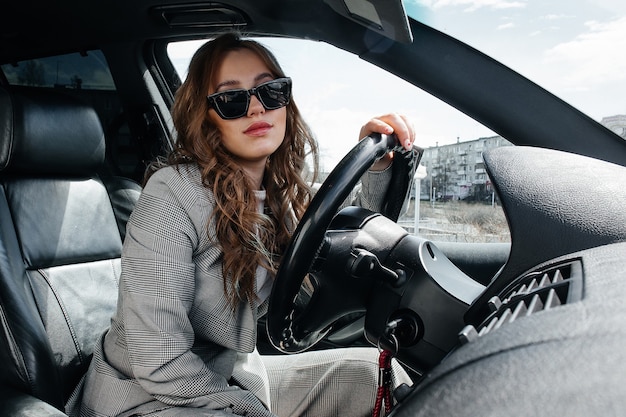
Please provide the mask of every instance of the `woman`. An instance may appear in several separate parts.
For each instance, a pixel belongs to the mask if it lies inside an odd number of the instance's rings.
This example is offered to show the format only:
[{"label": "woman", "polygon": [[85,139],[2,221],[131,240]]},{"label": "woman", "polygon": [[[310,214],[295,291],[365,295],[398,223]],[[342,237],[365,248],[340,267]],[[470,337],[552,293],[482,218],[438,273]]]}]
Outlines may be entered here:
[{"label": "woman", "polygon": [[[178,136],[176,146],[166,162],[153,169],[128,224],[123,251],[118,306],[112,324],[97,347],[85,381],[81,415],[227,416],[368,415],[373,407],[377,372],[377,349],[349,349],[262,358],[255,349],[257,317],[265,311],[274,273],[291,233],[312,195],[309,187],[301,176],[308,151],[317,162],[316,144],[290,95],[291,84],[270,52],[257,43],[228,33],[202,46],[192,58],[187,79],[177,92],[172,114]],[[360,131],[361,138],[370,132],[396,133],[405,147],[410,148],[415,137],[411,126],[399,115],[390,115],[370,120]],[[385,189],[389,180],[386,168],[390,157],[385,157],[373,168],[382,170],[365,176],[370,189]],[[362,194],[361,199],[374,208],[384,193]],[[396,370],[396,382],[410,382],[399,366]]]}]

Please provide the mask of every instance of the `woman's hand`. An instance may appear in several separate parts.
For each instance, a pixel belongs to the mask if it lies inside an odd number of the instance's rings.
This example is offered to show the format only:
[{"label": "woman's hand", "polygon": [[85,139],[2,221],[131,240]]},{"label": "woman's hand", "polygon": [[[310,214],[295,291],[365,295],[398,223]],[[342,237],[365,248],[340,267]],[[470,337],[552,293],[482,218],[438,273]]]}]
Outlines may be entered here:
[{"label": "woman's hand", "polygon": [[[373,118],[366,123],[360,130],[359,138],[361,139],[372,133],[377,133],[389,135],[395,133],[398,139],[399,144],[407,150],[411,149],[415,140],[415,131],[413,126],[405,116],[394,113],[388,114]],[[373,164],[370,170],[381,171],[387,168],[392,162],[393,153],[389,153]]]}]

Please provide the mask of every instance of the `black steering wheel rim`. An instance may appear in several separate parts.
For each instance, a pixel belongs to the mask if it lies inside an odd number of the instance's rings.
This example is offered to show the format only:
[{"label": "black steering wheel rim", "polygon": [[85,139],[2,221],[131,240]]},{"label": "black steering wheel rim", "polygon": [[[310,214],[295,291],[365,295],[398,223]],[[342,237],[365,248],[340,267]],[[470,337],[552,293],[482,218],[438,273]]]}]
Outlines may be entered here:
[{"label": "black steering wheel rim", "polygon": [[395,136],[371,134],[360,141],[339,163],[333,170],[317,192],[299,223],[284,254],[272,288],[267,316],[267,330],[270,341],[274,347],[286,353],[296,353],[306,350],[323,338],[326,333],[323,329],[305,335],[299,334],[293,327],[294,302],[301,285],[313,262],[316,254],[323,240],[326,231],[337,211],[361,177],[374,162],[396,147],[397,142]]}]

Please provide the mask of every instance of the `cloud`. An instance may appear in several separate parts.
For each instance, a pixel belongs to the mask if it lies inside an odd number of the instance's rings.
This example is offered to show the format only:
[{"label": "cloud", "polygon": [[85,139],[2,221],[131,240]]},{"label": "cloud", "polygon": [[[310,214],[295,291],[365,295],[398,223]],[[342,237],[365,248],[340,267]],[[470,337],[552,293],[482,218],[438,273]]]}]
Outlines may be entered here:
[{"label": "cloud", "polygon": [[509,23],[502,24],[498,26],[497,25],[497,30],[503,30],[510,29],[515,27],[515,24],[511,22],[507,22]]},{"label": "cloud", "polygon": [[313,105],[322,107],[330,100],[335,100],[350,91],[350,86],[344,83],[328,81],[328,79],[320,79],[316,77],[312,77],[306,81],[308,85],[294,85],[294,97],[298,98],[304,96],[308,102],[313,103]]},{"label": "cloud", "polygon": [[575,39],[567,42],[561,43],[546,51],[545,55],[547,64],[565,65],[566,68],[571,68],[571,72],[564,73],[561,82],[571,87],[584,88],[594,85],[626,80],[626,42],[626,16],[622,18],[607,22],[590,21],[585,24],[587,31],[578,35]]},{"label": "cloud", "polygon": [[417,3],[430,8],[435,9],[451,6],[466,6],[465,11],[470,12],[477,10],[481,8],[501,9],[524,8],[526,7],[526,1],[502,0],[417,0]]},{"label": "cloud", "polygon": [[323,171],[330,171],[339,161],[358,141],[358,135],[360,127],[368,120],[374,116],[371,112],[363,111],[356,111],[344,107],[339,109],[330,110],[323,108],[313,107],[309,107],[305,105],[301,109],[305,119],[314,131],[320,147],[320,166]]},{"label": "cloud", "polygon": [[548,14],[539,17],[540,20],[546,20],[551,21],[564,19],[573,17],[563,14]]}]

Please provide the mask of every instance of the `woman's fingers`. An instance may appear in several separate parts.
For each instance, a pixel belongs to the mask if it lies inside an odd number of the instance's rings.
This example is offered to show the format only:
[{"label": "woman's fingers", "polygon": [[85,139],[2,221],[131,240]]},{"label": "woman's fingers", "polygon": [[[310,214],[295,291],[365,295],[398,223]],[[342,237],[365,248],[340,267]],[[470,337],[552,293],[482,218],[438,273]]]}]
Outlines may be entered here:
[{"label": "woman's fingers", "polygon": [[360,134],[360,139],[372,133],[389,134],[395,133],[401,146],[410,151],[415,140],[415,130],[412,123],[410,121],[406,116],[395,113],[391,113],[370,119],[361,129]]}]

